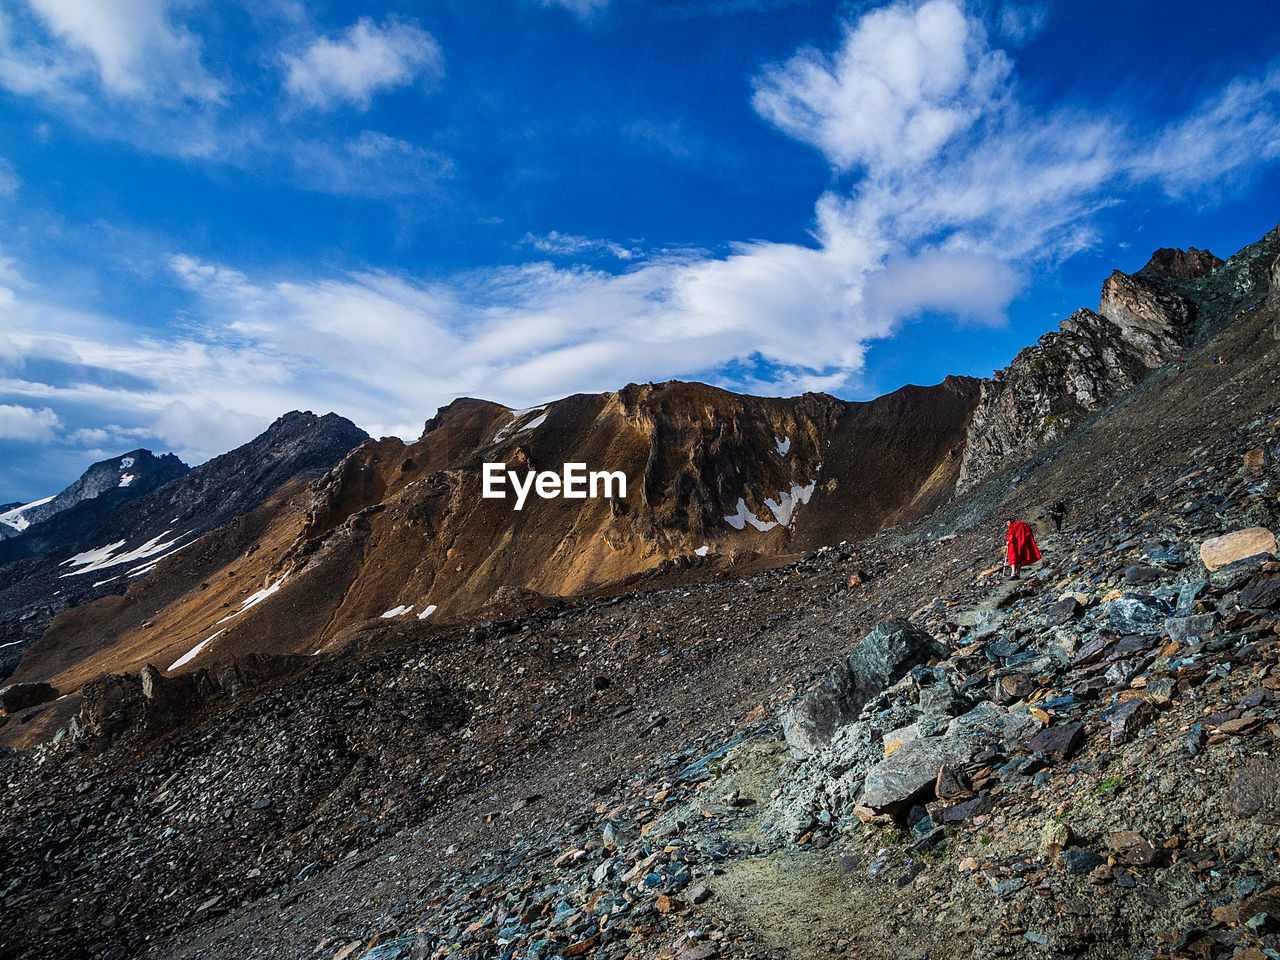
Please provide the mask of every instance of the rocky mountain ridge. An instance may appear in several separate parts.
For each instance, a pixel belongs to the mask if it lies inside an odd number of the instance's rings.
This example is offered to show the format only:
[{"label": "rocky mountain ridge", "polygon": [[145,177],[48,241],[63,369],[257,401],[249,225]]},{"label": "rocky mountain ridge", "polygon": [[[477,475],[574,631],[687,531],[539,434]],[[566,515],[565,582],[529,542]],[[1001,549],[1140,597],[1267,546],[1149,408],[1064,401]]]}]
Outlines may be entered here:
[{"label": "rocky mountain ridge", "polygon": [[1280,265],[1280,231],[1279,227],[1223,262],[1207,250],[1158,249],[1143,268],[1131,275],[1116,271],[1103,283],[1098,310],[1079,309],[983,383],[981,400],[970,424],[957,490],[965,491],[1063,437],[1154,371],[1202,344],[1215,329],[1266,303],[1277,291],[1276,275]]},{"label": "rocky mountain ridge", "polygon": [[[521,412],[473,398],[453,402],[429,420],[419,441],[370,440],[350,426],[328,453],[329,463],[361,437],[365,440],[308,489],[275,485],[287,471],[250,476],[264,457],[287,456],[292,414],[248,448],[202,467],[168,503],[145,499],[158,513],[135,525],[154,537],[129,550],[144,548],[122,598],[118,576],[39,608],[30,578],[22,580],[22,643],[9,643],[9,662],[40,633],[9,679],[72,695],[38,725],[24,726],[21,744],[52,733],[80,708],[79,687],[99,673],[139,672],[148,663],[167,673],[198,670],[248,654],[289,655],[341,649],[371,621],[414,618],[448,622],[505,615],[600,592],[619,592],[692,578],[744,574],[821,545],[863,539],[888,526],[916,520],[951,498],[1045,450],[1205,336],[1267,302],[1280,244],[1276,230],[1224,262],[1203,250],[1160,250],[1133,276],[1115,272],[1102,287],[1099,312],[1079,310],[987,381],[953,377],[934,387],[909,387],[865,404],[814,394],[784,400],[738,396],[700,384],[633,384],[616,393],[575,396]],[[569,461],[620,471],[632,480],[628,497],[601,500],[531,499],[524,509],[481,497],[481,463],[495,461],[519,472],[556,470]],[[173,526],[198,515],[200,526],[175,538]],[[194,552],[163,558],[217,528]],[[73,555],[96,569],[95,544]],[[42,590],[54,589],[46,568]]]},{"label": "rocky mountain ridge", "polygon": [[[172,455],[156,458],[154,468],[140,475],[128,472],[148,461],[136,453],[97,464],[65,492],[69,504],[0,545],[0,675],[10,675],[24,650],[40,637],[58,614],[119,593],[122,587],[146,576],[162,558],[259,506],[288,482],[314,478],[369,436],[339,416],[296,412],[284,415],[254,440],[189,471]],[[112,479],[116,484],[94,497],[86,495]],[[139,477],[123,487],[118,486],[128,474]]]}]

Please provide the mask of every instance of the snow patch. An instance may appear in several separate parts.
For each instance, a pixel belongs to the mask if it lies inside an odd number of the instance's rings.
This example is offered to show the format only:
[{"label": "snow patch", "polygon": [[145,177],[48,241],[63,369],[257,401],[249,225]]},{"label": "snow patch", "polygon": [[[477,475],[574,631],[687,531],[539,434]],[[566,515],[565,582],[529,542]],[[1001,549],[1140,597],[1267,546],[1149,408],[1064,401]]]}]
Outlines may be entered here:
[{"label": "snow patch", "polygon": [[422,620],[426,619],[428,617],[438,609],[437,605],[432,604],[425,607],[422,612],[419,613],[417,619]]},{"label": "snow patch", "polygon": [[218,624],[226,622],[238,616],[247,610],[260,603],[268,597],[278,592],[287,578],[287,574],[270,585],[252,594],[243,601],[240,609],[228,615],[217,621]]},{"label": "snow patch", "polygon": [[136,479],[135,475],[128,473],[124,473],[119,482],[118,487],[124,488],[129,486],[134,479]]},{"label": "snow patch", "polygon": [[780,439],[775,436],[775,444],[778,454],[785,457],[788,453],[791,446],[791,442],[789,437]]},{"label": "snow patch", "polygon": [[779,524],[758,519],[753,512],[749,510],[743,498],[739,498],[737,505],[737,511],[735,515],[723,518],[729,525],[738,530],[743,530],[748,522],[759,531],[768,531]]},{"label": "snow patch", "polygon": [[789,492],[780,492],[778,502],[766,498],[765,503],[770,509],[779,523],[790,528],[793,524],[795,510],[801,503],[808,503],[816,487],[816,480],[805,486],[793,483]]},{"label": "snow patch", "polygon": [[709,545],[705,544],[695,550],[695,554],[700,557],[706,557],[709,551]]},{"label": "snow patch", "polygon": [[109,578],[105,580],[95,582],[93,585],[94,588],[104,585],[118,579],[118,575]]},{"label": "snow patch", "polygon": [[60,566],[70,566],[82,568],[60,575],[64,578],[153,558],[150,566],[154,567],[166,555],[191,544],[185,544],[181,547],[174,547],[180,540],[190,535],[192,531],[187,531],[168,540],[162,539],[170,535],[171,531],[165,531],[140,546],[122,553],[115,553],[128,541],[122,540],[109,545],[80,553],[62,562]]},{"label": "snow patch", "polygon": [[414,605],[399,605],[381,614],[381,618],[386,619],[397,617],[412,611]]},{"label": "snow patch", "polygon": [[512,428],[523,416],[545,410],[547,405],[543,405],[511,411],[512,421],[499,430],[490,443],[497,443],[512,435],[534,429],[546,420],[547,413],[543,414],[527,424],[517,429]]},{"label": "snow patch", "polygon": [[194,647],[168,667],[166,672],[171,672],[189,662],[197,656],[207,644],[225,632],[225,630],[220,630]]},{"label": "snow patch", "polygon": [[132,456],[126,456],[121,458],[120,465],[121,470],[124,471],[134,466],[135,460]]},{"label": "snow patch", "polygon": [[242,602],[240,613],[256,605],[277,592],[278,592],[287,577],[282,576],[279,580],[265,588],[256,592]]},{"label": "snow patch", "polygon": [[50,502],[55,498],[51,496],[12,509],[0,514],[0,522],[18,531],[25,530],[31,523],[21,514],[33,508]]}]

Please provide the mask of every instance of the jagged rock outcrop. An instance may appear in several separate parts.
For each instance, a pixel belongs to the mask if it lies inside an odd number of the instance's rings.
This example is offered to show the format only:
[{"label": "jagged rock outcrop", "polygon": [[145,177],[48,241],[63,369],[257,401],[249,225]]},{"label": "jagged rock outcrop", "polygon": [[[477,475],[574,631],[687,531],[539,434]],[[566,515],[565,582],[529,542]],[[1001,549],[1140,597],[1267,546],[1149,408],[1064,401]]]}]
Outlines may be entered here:
[{"label": "jagged rock outcrop", "polygon": [[1184,280],[1208,276],[1225,263],[1209,251],[1190,247],[1186,250],[1175,248],[1161,248],[1155,251],[1147,264],[1137,272],[1137,276],[1153,276]]},{"label": "jagged rock outcrop", "polygon": [[1223,262],[1207,250],[1161,248],[1133,275],[1116,271],[1103,283],[1098,311],[1079,310],[1032,346],[1020,351],[1011,364],[982,382],[982,395],[969,428],[956,490],[962,492],[1057,441],[1168,362],[1176,360],[1230,322],[1263,305],[1276,288],[1274,263],[1280,246],[1280,230],[1275,230]]},{"label": "jagged rock outcrop", "polygon": [[1025,459],[1041,448],[1062,438],[1090,415],[1139,382],[1149,371],[1150,340],[1142,335],[1143,350],[1130,350],[1119,325],[1092,311],[1083,308],[1061,322],[1058,330],[1044,334],[1036,345],[1021,350],[1010,365],[983,382],[981,398],[970,425],[956,489],[967,490],[1010,463]]}]

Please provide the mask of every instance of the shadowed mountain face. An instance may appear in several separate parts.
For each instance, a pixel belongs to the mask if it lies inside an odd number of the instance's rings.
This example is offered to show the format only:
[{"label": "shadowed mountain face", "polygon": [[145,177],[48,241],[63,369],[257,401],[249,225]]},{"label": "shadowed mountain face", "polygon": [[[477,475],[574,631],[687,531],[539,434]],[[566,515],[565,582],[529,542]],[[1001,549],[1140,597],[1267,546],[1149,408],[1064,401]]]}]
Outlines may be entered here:
[{"label": "shadowed mountain face", "polygon": [[[417,441],[370,440],[341,418],[290,414],[252,443],[127,506],[94,533],[30,563],[19,580],[25,593],[0,593],[4,610],[45,603],[39,626],[61,612],[12,673],[13,682],[46,682],[65,693],[103,672],[137,674],[147,663],[172,676],[255,655],[333,653],[384,626],[494,619],[574,597],[622,593],[757,571],[788,557],[923,517],[956,494],[1000,474],[1055,442],[1217,328],[1266,301],[1280,248],[1276,231],[1224,262],[1205,251],[1159,251],[1141,272],[1112,275],[1103,286],[1099,311],[1079,310],[987,381],[952,377],[933,387],[910,386],[870,402],[856,404],[817,394],[785,399],[741,396],[698,383],[632,384],[615,393],[575,396],[518,412],[484,400],[459,399],[438,411]],[[561,476],[567,463],[625,478],[625,495],[559,497],[552,481],[530,490],[519,508],[512,487],[536,474]],[[485,464],[499,464],[505,497],[484,497]],[[47,722],[77,708],[72,697]],[[117,545],[114,530],[130,530],[132,539]],[[67,595],[67,587],[87,582],[94,588]]]},{"label": "shadowed mountain face", "polygon": [[297,477],[311,478],[329,468],[368,436],[344,418],[294,412],[282,417],[253,441],[190,471],[173,455],[156,458],[144,450],[94,465],[74,484],[43,507],[62,507],[51,514],[40,514],[41,506],[24,512],[31,524],[0,544],[0,677],[10,672],[27,644],[39,637],[57,614],[115,592],[149,573],[159,559],[194,543],[200,536],[258,506],[284,484]]}]

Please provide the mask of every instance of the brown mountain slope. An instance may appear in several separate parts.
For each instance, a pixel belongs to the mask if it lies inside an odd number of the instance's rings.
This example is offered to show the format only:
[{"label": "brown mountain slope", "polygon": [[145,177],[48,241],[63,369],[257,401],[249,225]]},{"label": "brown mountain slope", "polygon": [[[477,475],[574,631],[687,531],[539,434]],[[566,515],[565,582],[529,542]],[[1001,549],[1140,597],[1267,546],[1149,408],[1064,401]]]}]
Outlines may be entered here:
[{"label": "brown mountain slope", "polygon": [[[13,676],[15,682],[47,680],[61,691],[73,691],[100,672],[136,672],[148,662],[175,674],[251,653],[311,653],[340,643],[352,629],[381,616],[454,620],[556,596],[579,595],[654,569],[670,557],[707,555],[697,562],[712,571],[871,534],[892,522],[920,516],[951,491],[965,429],[978,395],[977,380],[951,378],[936,387],[909,387],[868,403],[849,403],[816,393],[790,399],[745,397],[700,384],[631,385],[614,394],[572,396],[537,410],[514,413],[496,404],[464,398],[441,410],[412,445],[394,439],[366,442],[311,488],[284,487],[271,502],[169,559],[125,594],[64,613],[28,653]],[[542,499],[532,492],[520,511],[513,500],[482,497],[482,465],[488,460],[518,470],[559,470],[566,461],[626,473],[626,498]]]}]

